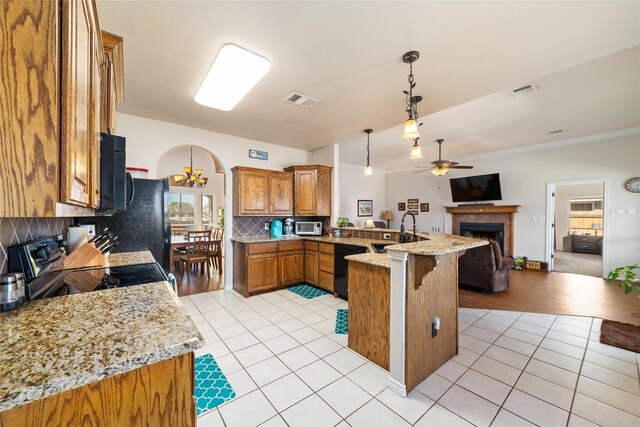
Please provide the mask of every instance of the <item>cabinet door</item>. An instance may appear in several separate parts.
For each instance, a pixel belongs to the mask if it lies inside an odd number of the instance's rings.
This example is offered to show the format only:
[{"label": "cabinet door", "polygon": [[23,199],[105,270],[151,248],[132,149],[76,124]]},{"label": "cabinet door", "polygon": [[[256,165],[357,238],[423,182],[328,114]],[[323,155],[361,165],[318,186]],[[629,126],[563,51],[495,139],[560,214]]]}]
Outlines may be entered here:
[{"label": "cabinet door", "polygon": [[301,283],[304,281],[304,271],[303,260],[304,256],[302,251],[294,251],[292,252],[281,252],[279,255],[280,283],[281,286]]},{"label": "cabinet door", "polygon": [[99,209],[101,196],[100,191],[100,137],[101,105],[101,82],[104,58],[101,39],[99,32],[94,32],[92,51],[93,50],[92,60],[92,108],[93,118],[92,137],[90,143],[91,175],[91,206]]},{"label": "cabinet door", "polygon": [[278,287],[278,257],[277,253],[266,253],[268,254],[253,255],[247,256],[247,282],[248,292],[252,292],[274,288]]},{"label": "cabinet door", "polygon": [[304,270],[304,274],[305,282],[310,284],[317,285],[318,283],[318,252],[305,251],[304,258],[305,263]]},{"label": "cabinet door", "polygon": [[331,196],[332,192],[331,175],[331,171],[325,170],[319,170],[317,173],[316,200],[316,216],[331,216]]},{"label": "cabinet door", "polygon": [[238,187],[239,191],[238,198],[239,206],[238,215],[268,215],[269,207],[269,174],[262,172],[241,171],[238,175]]},{"label": "cabinet door", "polygon": [[288,173],[276,174],[270,175],[269,180],[269,195],[270,193],[269,212],[272,215],[293,215],[293,175]]},{"label": "cabinet door", "polygon": [[295,215],[300,216],[316,216],[316,170],[302,170],[295,172]]},{"label": "cabinet door", "polygon": [[324,272],[333,274],[334,272],[334,256],[335,255],[331,254],[320,253],[319,255],[319,259],[318,268],[320,271],[325,271]]},{"label": "cabinet door", "polygon": [[94,120],[92,104],[92,75],[93,13],[92,4],[89,0],[61,2],[62,12],[61,60],[61,168],[61,202],[85,206],[90,206],[91,178],[91,157]]},{"label": "cabinet door", "polygon": [[61,2],[48,1],[16,2],[2,1],[0,5],[0,41],[2,53],[0,57],[1,82],[0,87],[0,166],[0,217],[55,216],[60,189],[59,176],[59,72],[59,60],[58,56],[60,23],[59,8]]}]

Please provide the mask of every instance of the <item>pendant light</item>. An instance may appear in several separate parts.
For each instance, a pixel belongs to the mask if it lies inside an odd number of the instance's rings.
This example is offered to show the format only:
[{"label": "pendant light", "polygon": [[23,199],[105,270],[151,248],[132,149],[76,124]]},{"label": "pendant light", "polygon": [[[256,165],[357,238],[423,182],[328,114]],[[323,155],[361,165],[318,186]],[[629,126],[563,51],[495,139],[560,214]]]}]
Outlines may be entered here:
[{"label": "pendant light", "polygon": [[372,169],[370,165],[370,147],[369,149],[370,144],[369,140],[369,136],[372,131],[372,129],[365,129],[364,132],[367,133],[367,159],[364,173],[365,177],[373,174]]},{"label": "pendant light", "polygon": [[410,159],[422,159],[423,157],[422,153],[421,152],[421,148],[418,142],[419,138],[415,138],[414,140],[414,144],[412,147]]},{"label": "pendant light", "polygon": [[405,111],[408,113],[408,118],[405,123],[402,138],[407,139],[414,139],[420,137],[417,120],[418,118],[416,109],[418,100],[413,95],[413,89],[416,85],[413,73],[412,63],[419,59],[419,52],[415,51],[409,51],[403,55],[403,62],[410,64],[410,72],[408,77],[409,89],[408,91],[402,91],[406,96],[406,102],[407,106]]}]

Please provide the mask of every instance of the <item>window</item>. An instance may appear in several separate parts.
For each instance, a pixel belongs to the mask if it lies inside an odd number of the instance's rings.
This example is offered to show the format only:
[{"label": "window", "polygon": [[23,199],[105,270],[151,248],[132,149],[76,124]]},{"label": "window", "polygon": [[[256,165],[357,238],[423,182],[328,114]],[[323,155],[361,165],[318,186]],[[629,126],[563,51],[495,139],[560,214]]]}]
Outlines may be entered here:
[{"label": "window", "polygon": [[217,217],[214,211],[214,195],[201,195],[202,208],[201,215],[203,227],[213,227],[217,226]]},{"label": "window", "polygon": [[602,235],[603,231],[603,199],[572,199],[570,202],[570,233],[575,234]]},{"label": "window", "polygon": [[194,226],[195,214],[195,195],[188,193],[178,193],[170,192],[168,196],[169,204],[169,211],[170,221],[172,225],[187,225]]}]

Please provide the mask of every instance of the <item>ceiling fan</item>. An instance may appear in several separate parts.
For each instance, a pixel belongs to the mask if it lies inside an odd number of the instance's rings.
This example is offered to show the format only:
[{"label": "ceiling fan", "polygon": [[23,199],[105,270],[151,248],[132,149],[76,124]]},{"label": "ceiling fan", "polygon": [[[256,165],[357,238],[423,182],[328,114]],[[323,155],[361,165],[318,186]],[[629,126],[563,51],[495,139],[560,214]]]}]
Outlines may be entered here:
[{"label": "ceiling fan", "polygon": [[432,167],[426,166],[417,166],[424,169],[413,173],[419,173],[431,170],[433,174],[439,176],[443,175],[447,173],[449,169],[472,169],[474,166],[470,166],[460,165],[459,163],[447,160],[442,160],[441,149],[441,144],[445,141],[442,139],[437,139],[436,141],[439,147],[439,160],[432,162],[431,161]]}]

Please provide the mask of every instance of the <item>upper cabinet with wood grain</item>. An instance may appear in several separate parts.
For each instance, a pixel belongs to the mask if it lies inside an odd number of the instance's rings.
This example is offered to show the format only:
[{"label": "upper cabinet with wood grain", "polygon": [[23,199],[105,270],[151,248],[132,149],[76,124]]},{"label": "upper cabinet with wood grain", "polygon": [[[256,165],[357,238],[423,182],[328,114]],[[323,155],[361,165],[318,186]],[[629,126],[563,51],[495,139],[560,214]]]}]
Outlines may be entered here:
[{"label": "upper cabinet with wood grain", "polygon": [[99,135],[102,119],[102,87],[105,74],[105,53],[94,0],[75,0],[71,1],[15,1],[3,2],[0,7],[0,44],[3,52],[14,52],[10,55],[0,55],[0,65],[3,83],[0,87],[0,178],[0,217],[55,216],[67,204],[85,208],[94,208],[100,205],[99,162]]},{"label": "upper cabinet with wood grain", "polygon": [[327,166],[317,165],[306,165],[304,166],[292,166],[284,169],[285,171],[294,173],[294,216],[331,216],[331,179],[332,168]]},{"label": "upper cabinet with wood grain", "polygon": [[237,166],[232,168],[233,176],[233,191],[234,197],[233,216],[284,216],[293,214],[293,174],[291,173]]},{"label": "upper cabinet with wood grain", "polygon": [[103,74],[103,78],[101,82],[101,115],[100,128],[101,132],[117,134],[117,129],[116,110],[118,103],[124,101],[124,53],[123,38],[102,30],[102,37],[104,56],[104,62],[102,70]]}]

